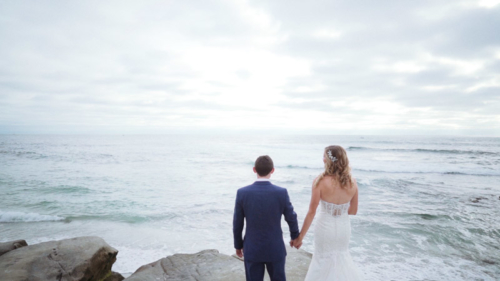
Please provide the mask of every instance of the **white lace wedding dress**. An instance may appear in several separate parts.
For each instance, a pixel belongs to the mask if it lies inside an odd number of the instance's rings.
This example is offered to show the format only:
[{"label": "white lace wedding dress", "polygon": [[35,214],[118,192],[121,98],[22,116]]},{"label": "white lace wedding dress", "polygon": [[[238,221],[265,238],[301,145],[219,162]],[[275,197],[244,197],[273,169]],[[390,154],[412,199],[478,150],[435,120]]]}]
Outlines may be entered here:
[{"label": "white lace wedding dress", "polygon": [[315,223],[314,232],[314,251],[311,263],[306,276],[305,281],[330,281],[328,280],[342,281],[361,280],[358,270],[352,259],[348,249],[351,233],[351,227],[349,215],[348,216],[349,203],[338,205],[320,200],[320,211]]}]

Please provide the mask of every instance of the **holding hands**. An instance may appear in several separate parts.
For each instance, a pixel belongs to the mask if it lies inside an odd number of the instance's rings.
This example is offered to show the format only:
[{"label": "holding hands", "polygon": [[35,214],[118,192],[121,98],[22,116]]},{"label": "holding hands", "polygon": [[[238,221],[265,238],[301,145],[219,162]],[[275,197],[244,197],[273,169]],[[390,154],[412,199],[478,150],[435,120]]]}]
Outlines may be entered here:
[{"label": "holding hands", "polygon": [[302,238],[300,236],[295,239],[290,241],[290,246],[295,248],[299,250],[302,245]]}]

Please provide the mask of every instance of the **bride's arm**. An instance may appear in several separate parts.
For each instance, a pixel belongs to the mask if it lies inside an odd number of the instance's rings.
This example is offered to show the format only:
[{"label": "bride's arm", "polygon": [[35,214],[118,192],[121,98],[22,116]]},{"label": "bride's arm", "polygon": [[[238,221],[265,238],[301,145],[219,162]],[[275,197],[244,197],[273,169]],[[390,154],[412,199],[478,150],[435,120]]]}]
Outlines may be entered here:
[{"label": "bride's arm", "polygon": [[313,180],[311,199],[310,203],[309,210],[304,221],[303,225],[298,238],[297,239],[298,249],[302,243],[302,241],[306,234],[315,216],[316,212],[320,199],[320,190],[319,185],[315,185]]},{"label": "bride's arm", "polygon": [[358,187],[355,179],[353,179],[353,187],[356,188],[356,191],[353,197],[350,202],[350,206],[348,210],[348,214],[351,215],[355,215],[357,214],[358,206]]}]

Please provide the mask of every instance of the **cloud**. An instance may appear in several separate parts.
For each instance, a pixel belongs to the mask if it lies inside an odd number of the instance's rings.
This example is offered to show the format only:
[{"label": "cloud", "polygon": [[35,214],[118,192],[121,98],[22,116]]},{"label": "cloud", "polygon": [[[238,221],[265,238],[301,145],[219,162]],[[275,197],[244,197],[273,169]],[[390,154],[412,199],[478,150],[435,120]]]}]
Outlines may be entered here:
[{"label": "cloud", "polygon": [[374,133],[466,133],[500,135],[500,32],[500,4],[496,1],[306,1],[215,1],[168,1],[51,2],[5,1],[0,4],[0,41],[0,48],[0,132],[78,132],[79,128],[86,132],[138,132],[190,128],[194,131],[205,128],[219,132],[225,130],[280,130],[289,132]]}]

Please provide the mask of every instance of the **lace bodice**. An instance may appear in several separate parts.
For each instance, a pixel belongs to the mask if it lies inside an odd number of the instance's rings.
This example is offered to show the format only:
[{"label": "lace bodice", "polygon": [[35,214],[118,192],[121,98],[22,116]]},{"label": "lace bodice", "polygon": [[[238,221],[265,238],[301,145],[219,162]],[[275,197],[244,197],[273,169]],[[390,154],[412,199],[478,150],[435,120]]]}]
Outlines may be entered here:
[{"label": "lace bodice", "polygon": [[350,204],[350,202],[348,202],[344,204],[336,204],[320,200],[321,207],[321,211],[329,214],[335,217],[341,216],[343,215],[347,215]]}]

